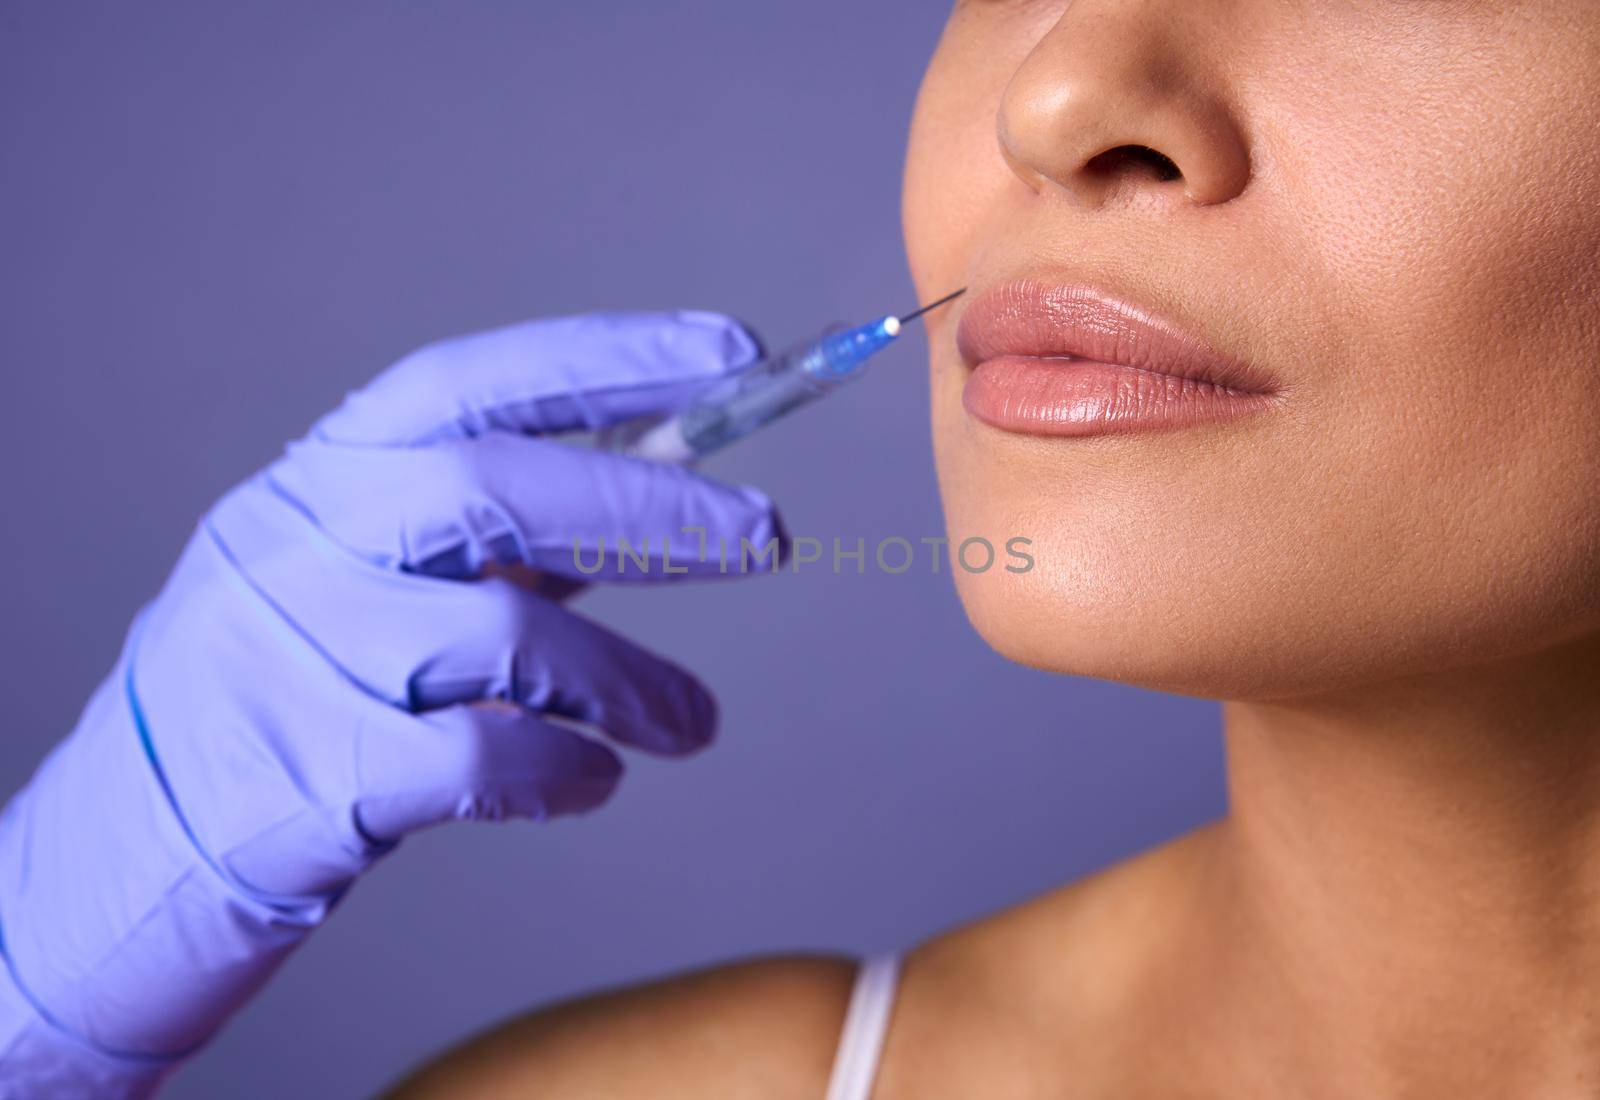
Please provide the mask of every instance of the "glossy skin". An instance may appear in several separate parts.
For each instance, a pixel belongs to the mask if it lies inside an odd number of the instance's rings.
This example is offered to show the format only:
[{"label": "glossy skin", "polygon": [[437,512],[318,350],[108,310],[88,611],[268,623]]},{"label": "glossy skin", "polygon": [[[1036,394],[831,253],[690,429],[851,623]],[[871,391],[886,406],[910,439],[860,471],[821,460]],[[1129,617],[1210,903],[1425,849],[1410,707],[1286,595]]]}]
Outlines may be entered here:
[{"label": "glossy skin", "polygon": [[[1232,808],[1227,819],[1096,876],[923,945],[910,955],[875,1097],[1581,1097],[1600,1091],[1600,603],[1600,21],[1600,5],[1580,0],[962,0],[930,67],[912,129],[904,201],[911,271],[925,297],[970,283],[974,293],[930,324],[935,448],[951,537],[1034,538],[1038,570],[957,577],[969,618],[995,649],[1030,665],[1225,700]],[[548,1010],[434,1069],[402,1096],[821,1096],[850,974],[843,961],[796,959],[734,967],[581,1006]],[[1274,378],[1269,408],[1176,429],[1057,438],[1003,431],[968,414],[956,327],[976,297],[1017,278],[1088,285],[1165,318]],[[717,1055],[698,1040],[710,1020],[736,1029]],[[614,1087],[619,1063],[653,1087]]]}]

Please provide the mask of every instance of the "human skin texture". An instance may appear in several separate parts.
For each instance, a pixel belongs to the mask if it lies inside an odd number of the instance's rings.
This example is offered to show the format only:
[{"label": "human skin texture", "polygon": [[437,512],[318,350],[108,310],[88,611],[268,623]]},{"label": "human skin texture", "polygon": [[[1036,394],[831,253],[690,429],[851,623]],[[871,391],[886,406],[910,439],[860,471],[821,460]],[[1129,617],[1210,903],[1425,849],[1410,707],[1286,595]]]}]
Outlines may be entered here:
[{"label": "human skin texture", "polygon": [[[934,438],[951,539],[1032,537],[1038,568],[957,577],[975,627],[1003,654],[1043,668],[1223,699],[1289,699],[1536,652],[1600,629],[1600,369],[1600,223],[1593,197],[1600,180],[1600,8],[1583,1],[1358,0],[1188,2],[965,0],[957,5],[927,77],[911,136],[903,212],[911,264],[921,294],[972,287],[955,309],[931,319]],[[1089,286],[1156,314],[1270,375],[1278,393],[1263,412],[1205,427],[1060,440],[998,431],[967,415],[961,393],[971,371],[954,339],[961,314],[984,292],[1018,279]],[[1132,145],[1163,153],[1183,176],[1161,180],[1149,160],[1112,153]]]},{"label": "human skin texture", "polygon": [[[1000,653],[1042,668],[1224,700],[1232,808],[1227,820],[1078,887],[923,951],[926,958],[990,958],[967,974],[1011,973],[1011,992],[1034,989],[1072,1023],[1017,1055],[1033,1084],[1075,1083],[1071,1095],[1584,1096],[1600,1081],[1600,862],[1600,493],[1600,24],[1600,7],[1583,0],[1191,0],[961,0],[927,74],[910,140],[903,211],[911,266],[921,292],[971,286],[955,310],[931,322],[933,437],[951,538],[1031,536],[1037,570],[956,577],[971,622]],[[962,313],[1014,281],[1089,287],[1246,365],[1268,395],[1240,415],[1170,427],[1063,436],[995,427],[981,413]],[[900,1040],[885,1069],[890,1092],[928,1081]],[[933,1015],[908,1008],[899,1030],[939,1034]],[[997,964],[996,944],[1032,961],[1026,971]]]},{"label": "human skin texture", "polygon": [[[929,318],[934,444],[951,540],[1031,538],[1032,572],[955,573],[975,629],[1002,654],[1036,667],[1223,700],[1232,802],[1227,818],[1128,862],[925,943],[908,954],[874,1100],[989,1097],[1576,1098],[1600,1094],[1600,335],[1600,4],[1578,0],[960,0],[928,72],[911,131],[903,207],[910,266],[925,300],[966,285],[966,297]],[[820,1096],[851,973],[844,960],[794,959],[731,969],[531,1016],[430,1069],[395,1096],[615,1096],[622,1066],[654,1096],[729,1095]],[[1127,374],[1109,317],[1129,318],[1244,371],[1250,399]],[[1085,359],[993,353],[1022,330],[1036,343],[1110,346],[1101,399],[1062,403]],[[1092,315],[1037,303],[1065,285],[1069,301],[1111,300]]]}]

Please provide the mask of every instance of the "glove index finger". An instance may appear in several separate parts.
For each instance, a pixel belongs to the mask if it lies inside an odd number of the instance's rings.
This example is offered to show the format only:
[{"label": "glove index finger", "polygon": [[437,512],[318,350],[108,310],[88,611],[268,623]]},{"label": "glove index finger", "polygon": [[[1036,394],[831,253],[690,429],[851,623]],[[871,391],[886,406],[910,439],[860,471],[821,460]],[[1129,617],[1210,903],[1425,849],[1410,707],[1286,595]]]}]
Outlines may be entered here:
[{"label": "glove index finger", "polygon": [[533,321],[435,343],[404,357],[318,422],[311,435],[327,441],[363,445],[407,446],[481,435],[494,429],[531,434],[597,429],[621,421],[679,407],[709,382],[754,363],[761,355],[760,343],[741,322],[721,314],[698,311],[647,313],[597,313]]}]

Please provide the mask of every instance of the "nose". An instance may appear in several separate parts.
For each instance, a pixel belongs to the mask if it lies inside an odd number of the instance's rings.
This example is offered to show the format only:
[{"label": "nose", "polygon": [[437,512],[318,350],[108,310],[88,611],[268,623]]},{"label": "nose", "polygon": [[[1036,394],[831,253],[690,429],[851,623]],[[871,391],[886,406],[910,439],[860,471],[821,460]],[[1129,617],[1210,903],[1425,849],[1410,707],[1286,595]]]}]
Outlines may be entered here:
[{"label": "nose", "polygon": [[1250,151],[1217,75],[1209,75],[1194,41],[1186,41],[1184,14],[1195,17],[1198,0],[1075,0],[1013,75],[1002,98],[998,121],[1000,145],[1011,170],[1038,193],[1059,187],[1085,205],[1098,206],[1151,193],[1203,205],[1223,203],[1243,192],[1251,175]]}]

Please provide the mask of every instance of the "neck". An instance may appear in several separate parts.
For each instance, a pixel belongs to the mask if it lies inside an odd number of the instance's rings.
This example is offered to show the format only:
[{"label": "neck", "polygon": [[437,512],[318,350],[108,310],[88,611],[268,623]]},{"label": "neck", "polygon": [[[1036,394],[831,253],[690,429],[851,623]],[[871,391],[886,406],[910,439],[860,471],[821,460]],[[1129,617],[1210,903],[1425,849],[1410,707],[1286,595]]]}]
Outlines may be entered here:
[{"label": "neck", "polygon": [[1600,651],[1599,638],[1528,659],[1335,699],[1226,705],[1224,713],[1230,769],[1231,816],[1219,833],[1228,886],[1227,957],[1254,976],[1242,1012],[1262,1015],[1262,1026],[1298,1017],[1304,1044],[1284,1048],[1271,1075],[1324,1066],[1359,1095],[1574,1095],[1574,1082],[1600,1082]]}]

